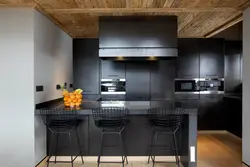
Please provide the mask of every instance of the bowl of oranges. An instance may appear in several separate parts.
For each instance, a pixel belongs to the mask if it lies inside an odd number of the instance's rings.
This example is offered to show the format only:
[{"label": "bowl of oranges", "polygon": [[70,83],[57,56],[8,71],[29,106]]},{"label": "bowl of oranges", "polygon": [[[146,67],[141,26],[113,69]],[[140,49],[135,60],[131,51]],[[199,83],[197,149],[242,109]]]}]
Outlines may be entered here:
[{"label": "bowl of oranges", "polygon": [[82,101],[82,91],[84,91],[80,89],[76,89],[76,90],[72,92],[68,92],[68,91],[64,89],[63,91],[63,95],[64,103],[65,107],[71,107],[71,108],[75,107],[79,107],[81,105]]}]

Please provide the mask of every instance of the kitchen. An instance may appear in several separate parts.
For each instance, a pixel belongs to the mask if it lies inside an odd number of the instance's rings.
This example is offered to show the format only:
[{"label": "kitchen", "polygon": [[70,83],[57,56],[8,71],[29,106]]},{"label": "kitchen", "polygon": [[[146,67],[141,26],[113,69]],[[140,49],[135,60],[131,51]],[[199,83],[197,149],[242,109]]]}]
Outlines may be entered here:
[{"label": "kitchen", "polygon": [[[11,103],[1,104],[4,109],[9,107],[13,110],[20,110],[17,106],[22,106],[21,110],[26,112],[16,112],[19,116],[13,119],[16,127],[10,126],[10,122],[3,122],[3,126],[10,127],[8,131],[14,131],[12,138],[9,133],[5,132],[5,141],[12,139],[9,143],[15,143],[17,136],[16,130],[22,124],[24,129],[20,139],[24,140],[25,136],[33,136],[27,143],[25,139],[26,154],[32,159],[30,163],[22,162],[26,157],[15,159],[14,163],[27,164],[22,166],[31,166],[43,163],[52,155],[50,166],[54,163],[54,156],[58,156],[58,160],[70,160],[71,155],[77,156],[79,147],[87,166],[90,160],[95,166],[102,146],[101,138],[102,134],[93,117],[93,113],[96,108],[115,107],[125,107],[129,110],[128,117],[123,133],[123,138],[127,148],[105,151],[101,154],[109,161],[121,161],[120,154],[122,149],[126,150],[127,155],[122,156],[122,164],[140,159],[145,165],[150,158],[149,166],[154,165],[155,157],[166,162],[169,157],[171,162],[177,162],[190,167],[197,166],[198,143],[200,134],[229,134],[243,141],[243,145],[247,145],[247,140],[242,137],[244,133],[244,113],[244,109],[242,91],[243,76],[247,78],[242,71],[247,71],[248,66],[243,64],[249,60],[243,56],[244,50],[244,41],[228,41],[226,37],[212,38],[178,38],[179,16],[100,16],[98,20],[98,36],[91,38],[79,37],[75,38],[68,35],[46,17],[35,10],[28,8],[0,8],[4,17],[0,17],[0,21],[8,23],[2,29],[3,35],[8,34],[5,39],[10,40],[1,40],[3,55],[9,55],[4,58],[2,71],[7,73],[2,75],[5,81],[13,79],[12,74],[18,78],[12,82],[18,82],[23,89],[17,90],[17,95],[26,94],[20,102],[20,97],[5,98],[17,102],[16,106]],[[45,126],[42,117],[41,111],[53,109],[64,109],[61,87],[65,87],[69,91],[82,89],[83,102],[77,110],[78,116],[81,120],[78,129],[80,144],[76,147],[78,140],[75,136],[71,136],[73,149],[66,147],[69,142],[67,136],[60,135],[55,144],[53,136]],[[169,136],[160,135],[157,140],[158,147],[150,154],[152,133],[152,128],[148,119],[148,109],[161,108],[169,110],[180,108],[185,110],[180,128],[176,135],[177,148]],[[17,44],[19,54],[26,55],[25,59],[18,58],[14,63],[11,55],[18,54],[8,46],[12,43]],[[111,147],[119,145],[119,140],[113,136],[109,136],[104,144]],[[16,147],[20,149],[24,147],[5,144],[2,150],[11,150]],[[168,152],[163,148],[169,144],[174,146],[176,152]],[[243,162],[247,163],[248,150],[243,150]],[[4,87],[9,88],[16,84],[4,81]],[[81,158],[77,157],[74,167],[80,164]],[[19,118],[25,119],[27,124],[20,122]],[[7,158],[5,153],[1,152],[2,157]],[[54,147],[51,154],[50,145]],[[4,114],[5,118],[9,118],[8,114]],[[5,166],[12,166],[6,162]],[[11,33],[16,35],[13,39]],[[45,12],[52,13],[49,9]],[[17,67],[16,62],[21,62]],[[28,87],[34,87],[31,91]],[[3,93],[8,94],[5,89]],[[35,143],[31,147],[30,143]],[[78,30],[83,33],[87,32]]]}]

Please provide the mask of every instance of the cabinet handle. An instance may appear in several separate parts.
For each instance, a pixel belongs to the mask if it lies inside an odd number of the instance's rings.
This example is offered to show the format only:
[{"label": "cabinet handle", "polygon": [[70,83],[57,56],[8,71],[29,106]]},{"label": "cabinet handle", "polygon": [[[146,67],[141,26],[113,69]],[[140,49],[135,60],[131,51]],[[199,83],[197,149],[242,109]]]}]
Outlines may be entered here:
[{"label": "cabinet handle", "polygon": [[107,75],[110,77],[118,77],[118,75]]},{"label": "cabinet handle", "polygon": [[206,74],[206,76],[212,76],[217,77],[217,75],[214,75]]},{"label": "cabinet handle", "polygon": [[91,91],[82,91],[85,92],[93,92]]}]

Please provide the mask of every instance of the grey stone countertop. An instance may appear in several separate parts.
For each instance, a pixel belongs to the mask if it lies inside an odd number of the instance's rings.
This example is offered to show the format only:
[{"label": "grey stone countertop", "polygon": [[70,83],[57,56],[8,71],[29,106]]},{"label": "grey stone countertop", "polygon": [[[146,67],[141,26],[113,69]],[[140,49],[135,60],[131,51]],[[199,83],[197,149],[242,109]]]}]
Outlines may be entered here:
[{"label": "grey stone countertop", "polygon": [[[129,115],[143,115],[147,114],[147,110],[151,108],[166,108],[173,109],[174,107],[175,101],[163,100],[161,101],[123,101],[124,107],[128,109],[129,109]],[[62,99],[61,101],[38,108],[36,108],[35,113],[39,115],[41,110],[66,110],[70,111],[75,110],[77,111],[77,114],[87,115],[91,115],[93,109],[103,107],[110,107],[108,106],[102,106],[107,102],[103,101],[83,101],[79,108],[65,108]],[[184,115],[185,114],[197,114],[198,106],[194,105],[188,101],[185,102],[181,101],[183,102],[179,102],[180,107],[184,109],[185,109]],[[108,105],[111,103],[107,101]],[[183,106],[182,103],[186,103]],[[186,105],[189,104],[191,105]]]}]

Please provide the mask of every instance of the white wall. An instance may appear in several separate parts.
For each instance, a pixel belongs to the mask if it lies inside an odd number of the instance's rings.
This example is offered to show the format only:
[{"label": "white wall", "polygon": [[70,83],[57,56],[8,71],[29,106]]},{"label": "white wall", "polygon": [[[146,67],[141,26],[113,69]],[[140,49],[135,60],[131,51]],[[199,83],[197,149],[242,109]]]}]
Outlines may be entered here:
[{"label": "white wall", "polygon": [[62,93],[60,90],[56,90],[56,84],[64,84],[66,81],[68,85],[73,83],[73,69],[72,42],[72,38],[59,28],[53,23],[44,16],[38,12],[35,12],[34,19],[34,31],[35,39],[34,37],[35,45],[34,43],[35,49],[35,85],[44,85],[44,92],[36,92],[35,97],[35,104],[55,99],[62,97]]},{"label": "white wall", "polygon": [[[72,38],[54,24],[43,15],[36,11],[34,11],[34,47],[35,69],[34,73],[35,75],[35,85],[44,85],[44,92],[35,92],[35,104],[63,97],[61,90],[56,90],[56,84],[64,84],[66,81],[68,85],[73,83],[73,67]],[[35,162],[36,164],[42,159],[46,156],[46,129],[40,117],[41,116],[35,116]]]},{"label": "white wall", "polygon": [[34,45],[33,38],[34,40],[33,31],[33,10],[24,8],[20,9],[0,8],[0,93],[0,150],[0,167],[34,167]]},{"label": "white wall", "polygon": [[242,157],[242,161],[249,165],[250,165],[250,8],[248,8],[248,9],[244,11],[243,16],[243,109],[242,118],[243,122],[242,127],[242,152],[243,156]]}]

